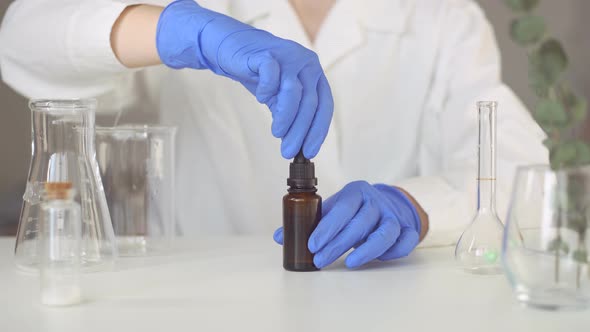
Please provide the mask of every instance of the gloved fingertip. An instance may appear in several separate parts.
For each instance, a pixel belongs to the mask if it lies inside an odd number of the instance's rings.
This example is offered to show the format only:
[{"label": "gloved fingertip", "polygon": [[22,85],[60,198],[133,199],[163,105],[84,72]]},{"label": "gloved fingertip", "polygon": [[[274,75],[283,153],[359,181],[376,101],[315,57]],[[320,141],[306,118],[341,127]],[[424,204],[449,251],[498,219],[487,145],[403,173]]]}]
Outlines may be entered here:
[{"label": "gloved fingertip", "polygon": [[290,141],[284,140],[283,139],[281,146],[281,150],[282,156],[286,159],[293,159],[297,154],[300,149],[300,147],[295,147]]},{"label": "gloved fingertip", "polygon": [[352,253],[348,255],[345,260],[345,264],[348,268],[352,269],[357,268],[362,265],[363,265],[363,262]]},{"label": "gloved fingertip", "polygon": [[280,138],[284,136],[284,129],[279,125],[277,121],[273,121],[271,128],[272,135],[277,138]]},{"label": "gloved fingertip", "polygon": [[294,158],[295,156],[295,154],[291,153],[290,152],[283,149],[281,149],[281,153],[283,158],[289,160]]},{"label": "gloved fingertip", "polygon": [[325,265],[324,259],[320,256],[322,255],[315,255],[313,261],[315,266],[319,269],[323,268]]},{"label": "gloved fingertip", "polygon": [[283,245],[284,238],[283,237],[283,228],[281,227],[276,230],[273,235],[273,238],[275,242],[281,245]]},{"label": "gloved fingertip", "polygon": [[279,88],[266,85],[267,86],[261,84],[260,82],[256,90],[256,98],[259,103],[266,104],[274,97],[275,97],[278,89]]},{"label": "gloved fingertip", "polygon": [[268,104],[272,98],[276,96],[277,89],[276,87],[264,86],[260,82],[256,90],[256,98],[259,103],[264,104]]},{"label": "gloved fingertip", "polygon": [[263,94],[257,91],[255,96],[256,96],[257,101],[262,104],[267,104],[267,103],[270,99],[272,96],[273,95]]},{"label": "gloved fingertip", "polygon": [[319,145],[304,144],[303,149],[304,156],[308,159],[312,159],[312,158],[316,157],[319,151]]},{"label": "gloved fingertip", "polygon": [[317,242],[316,237],[313,236],[313,234],[311,235],[308,241],[308,248],[311,253],[315,254],[318,250]]}]

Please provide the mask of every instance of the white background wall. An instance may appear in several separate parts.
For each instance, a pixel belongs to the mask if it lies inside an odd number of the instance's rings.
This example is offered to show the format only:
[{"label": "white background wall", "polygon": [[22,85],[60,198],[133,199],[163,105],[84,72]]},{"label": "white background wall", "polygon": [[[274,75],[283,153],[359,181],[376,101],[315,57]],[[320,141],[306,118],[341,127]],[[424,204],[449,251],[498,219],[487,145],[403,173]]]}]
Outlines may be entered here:
[{"label": "white background wall", "polygon": [[[0,234],[3,229],[2,224],[13,223],[17,221],[20,208],[21,197],[24,189],[30,155],[30,117],[26,101],[0,82],[0,136]],[[568,72],[578,90],[588,98],[590,97],[590,71],[589,67],[590,39],[586,32],[588,27],[586,20],[590,10],[590,0],[541,0],[540,14],[548,18],[550,33],[564,41],[566,49],[570,57],[570,63],[577,70]],[[530,108],[534,105],[534,98],[527,87],[526,60],[522,49],[512,44],[508,37],[508,27],[513,14],[503,6],[503,0],[478,0],[485,10],[495,29],[503,57],[503,75],[505,80],[523,99]],[[0,18],[11,1],[0,0]]]}]

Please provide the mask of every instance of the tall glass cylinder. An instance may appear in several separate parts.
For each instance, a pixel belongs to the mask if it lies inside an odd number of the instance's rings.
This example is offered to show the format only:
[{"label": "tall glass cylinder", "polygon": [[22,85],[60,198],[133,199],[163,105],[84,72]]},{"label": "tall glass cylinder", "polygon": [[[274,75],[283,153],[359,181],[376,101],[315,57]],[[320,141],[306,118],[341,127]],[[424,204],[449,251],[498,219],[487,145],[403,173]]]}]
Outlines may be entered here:
[{"label": "tall glass cylinder", "polygon": [[460,237],[455,250],[455,258],[464,269],[470,272],[482,274],[493,274],[501,272],[499,257],[502,239],[503,225],[497,215],[495,201],[496,171],[496,115],[497,103],[493,101],[482,101],[477,103],[479,124],[478,129],[478,169],[476,181],[477,185],[477,211],[472,221]]},{"label": "tall glass cylinder", "polygon": [[32,100],[29,105],[31,110],[32,144],[32,156],[19,224],[15,248],[15,258],[17,266],[25,270],[37,269],[39,262],[38,258],[40,205],[44,184],[50,182],[64,182],[71,183],[77,195],[72,199],[81,206],[81,259],[83,267],[95,269],[109,268],[116,254],[114,235],[107,204],[95,156],[94,133],[94,125],[96,104],[96,100]]}]

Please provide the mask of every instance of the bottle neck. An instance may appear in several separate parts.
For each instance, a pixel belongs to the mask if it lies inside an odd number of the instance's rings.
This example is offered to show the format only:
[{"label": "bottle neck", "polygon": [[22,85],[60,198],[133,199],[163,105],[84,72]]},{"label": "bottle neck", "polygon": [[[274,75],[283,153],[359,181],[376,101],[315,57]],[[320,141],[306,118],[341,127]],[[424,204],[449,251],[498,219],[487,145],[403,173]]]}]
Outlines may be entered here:
[{"label": "bottle neck", "polygon": [[287,191],[289,192],[287,193],[315,193],[317,192],[317,188],[315,186],[313,187],[298,187],[290,186]]},{"label": "bottle neck", "polygon": [[496,153],[495,149],[496,143],[496,102],[483,102],[478,104],[479,112],[479,127],[478,150],[477,200],[477,205],[479,213],[496,213],[495,191],[496,187]]}]

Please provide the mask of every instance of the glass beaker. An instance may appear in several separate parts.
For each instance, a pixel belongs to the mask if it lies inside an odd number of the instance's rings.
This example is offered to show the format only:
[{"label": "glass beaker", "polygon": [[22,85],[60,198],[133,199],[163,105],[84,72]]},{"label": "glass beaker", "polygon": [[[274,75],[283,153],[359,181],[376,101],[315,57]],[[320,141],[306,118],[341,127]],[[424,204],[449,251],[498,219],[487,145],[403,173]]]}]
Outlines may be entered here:
[{"label": "glass beaker", "polygon": [[500,255],[503,230],[503,225],[496,212],[495,194],[496,182],[496,113],[497,103],[492,101],[481,101],[477,103],[479,123],[478,150],[477,197],[477,211],[472,221],[462,234],[456,246],[455,257],[460,266],[469,272],[480,274],[501,274]]},{"label": "glass beaker", "polygon": [[164,252],[170,249],[175,233],[174,179],[175,138],[176,128],[162,126],[133,125],[113,127],[98,127],[96,131],[97,149],[97,157],[119,251],[122,256],[136,256]]},{"label": "glass beaker", "polygon": [[37,269],[39,262],[38,249],[40,206],[44,184],[48,182],[71,182],[76,194],[73,199],[81,205],[81,261],[83,269],[107,269],[112,267],[112,263],[116,255],[116,249],[111,221],[95,156],[94,135],[94,125],[96,101],[90,98],[89,100],[32,100],[29,104],[31,111],[32,141],[32,157],[21,212],[15,248],[15,261],[18,267],[25,270]]},{"label": "glass beaker", "polygon": [[590,242],[588,235],[590,227],[590,167],[552,171],[548,165],[536,165],[519,168],[516,175],[503,239],[502,260],[506,274],[514,290],[516,297],[521,303],[531,306],[551,310],[585,308],[590,307],[590,267],[588,257]]}]

